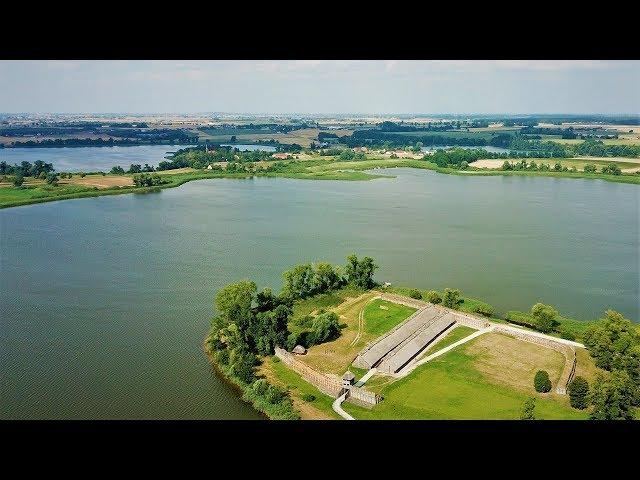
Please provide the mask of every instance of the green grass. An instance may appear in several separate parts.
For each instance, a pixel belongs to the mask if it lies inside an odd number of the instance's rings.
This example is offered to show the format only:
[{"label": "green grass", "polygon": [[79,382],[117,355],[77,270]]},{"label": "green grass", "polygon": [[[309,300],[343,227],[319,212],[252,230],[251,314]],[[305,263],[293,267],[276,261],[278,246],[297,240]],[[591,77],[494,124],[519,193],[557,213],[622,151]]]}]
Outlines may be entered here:
[{"label": "green grass", "polygon": [[[343,403],[343,408],[357,419],[518,419],[522,405],[529,395],[505,386],[489,383],[482,374],[473,368],[473,357],[457,348],[418,368],[406,377],[390,384],[382,388],[383,401],[370,410],[347,403]],[[589,413],[572,409],[548,397],[538,395],[535,410],[536,419],[586,419]]]},{"label": "green grass", "polygon": [[290,320],[293,321],[310,314],[315,311],[324,310],[328,310],[339,305],[344,302],[347,297],[357,297],[366,291],[348,286],[328,293],[318,295],[302,300],[296,301],[293,308],[293,313]]},{"label": "green grass", "polygon": [[273,362],[273,358],[269,360],[265,360],[271,363],[270,368],[276,377],[290,390],[292,394],[302,399],[304,395],[309,394],[315,396],[315,400],[310,403],[317,408],[332,418],[341,419],[332,409],[333,398],[321,392],[311,384],[307,382],[292,370],[287,367],[283,362]]},{"label": "green grass", "polygon": [[[556,329],[558,332],[549,333],[551,335],[560,337],[560,332],[565,331],[574,335],[577,341],[581,341],[587,328],[596,322],[596,320],[579,320],[561,316],[557,316],[556,321],[560,323]],[[513,311],[508,311],[505,316],[510,322],[527,327],[535,329],[536,321],[534,317],[529,312]]]},{"label": "green grass", "polygon": [[451,330],[446,334],[444,338],[437,343],[426,350],[422,356],[423,358],[429,355],[445,348],[477,331],[475,329],[462,325],[458,325]]},{"label": "green grass", "polygon": [[364,327],[366,332],[375,336],[381,335],[387,332],[407,318],[417,310],[407,306],[385,301],[380,299],[376,299],[371,302],[365,307],[364,316],[365,323]]}]

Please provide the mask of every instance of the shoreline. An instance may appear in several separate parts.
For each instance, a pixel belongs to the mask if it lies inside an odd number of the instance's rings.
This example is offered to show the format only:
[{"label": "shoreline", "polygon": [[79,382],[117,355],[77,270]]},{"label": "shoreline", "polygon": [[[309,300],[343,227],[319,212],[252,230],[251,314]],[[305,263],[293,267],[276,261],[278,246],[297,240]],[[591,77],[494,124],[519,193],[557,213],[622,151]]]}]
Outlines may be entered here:
[{"label": "shoreline", "polygon": [[[371,170],[397,168],[411,168],[434,171],[441,174],[445,174],[465,176],[521,176],[602,180],[610,182],[640,185],[640,175],[635,174],[619,175],[592,174],[548,171],[542,172],[490,170],[459,170],[442,168],[421,160],[398,161],[389,166],[387,161],[377,162],[369,159],[370,165],[358,165],[356,161],[350,169],[341,170],[337,169],[313,170],[306,172],[276,172],[252,174],[241,173],[235,174],[213,174],[205,172],[200,172],[185,174],[175,174],[183,177],[169,184],[150,187],[127,188],[91,190],[56,196],[47,196],[6,202],[0,205],[0,209],[11,208],[49,202],[113,195],[118,195],[136,193],[154,193],[164,189],[178,187],[190,181],[219,178],[244,179],[257,177],[268,178],[286,178],[308,180],[323,180],[366,181],[378,178],[395,178],[388,175],[381,175],[365,172]],[[169,177],[174,174],[166,174]],[[3,187],[9,189],[13,187]]]},{"label": "shoreline", "polygon": [[225,373],[213,356],[213,355],[207,345],[207,339],[209,338],[210,332],[205,336],[203,343],[203,350],[207,358],[209,363],[213,370],[213,374],[215,375],[226,384],[231,387],[234,392],[237,393],[241,401],[250,405],[253,410],[263,417],[261,420],[273,420],[267,413],[260,410],[254,405],[254,403],[244,398],[245,389],[230,376]]}]

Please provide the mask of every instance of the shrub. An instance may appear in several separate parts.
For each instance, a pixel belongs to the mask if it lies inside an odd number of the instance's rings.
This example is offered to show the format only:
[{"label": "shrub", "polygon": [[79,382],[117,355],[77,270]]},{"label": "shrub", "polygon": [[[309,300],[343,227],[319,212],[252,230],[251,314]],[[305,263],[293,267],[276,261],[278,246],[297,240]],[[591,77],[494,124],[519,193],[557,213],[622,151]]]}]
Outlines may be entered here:
[{"label": "shrub", "polygon": [[547,371],[540,370],[535,374],[534,381],[534,385],[536,392],[541,393],[546,393],[550,391],[552,387],[550,379]]},{"label": "shrub", "polygon": [[523,407],[521,411],[520,418],[522,420],[535,420],[534,410],[536,401],[535,397],[530,397],[524,402]]},{"label": "shrub", "polygon": [[596,165],[592,164],[586,164],[583,169],[584,173],[596,173]]},{"label": "shrub", "polygon": [[313,344],[320,344],[338,337],[340,332],[339,322],[339,318],[337,314],[333,312],[327,312],[316,317],[313,323],[311,337]]},{"label": "shrub", "polygon": [[306,402],[312,402],[316,400],[316,398],[314,395],[310,394],[304,394],[302,397],[302,399]]},{"label": "shrub", "polygon": [[442,298],[440,296],[437,291],[433,290],[429,291],[428,291],[426,295],[427,299],[430,303],[437,304],[441,303],[442,302]]},{"label": "shrub", "polygon": [[576,376],[568,385],[567,390],[570,399],[570,403],[573,408],[580,409],[584,409],[588,406],[588,401],[587,399],[589,391],[589,385],[586,379],[580,376]]},{"label": "shrub", "polygon": [[51,173],[47,175],[46,179],[46,183],[50,185],[57,185],[58,181],[58,178],[56,174]]},{"label": "shrub", "polygon": [[20,174],[18,174],[14,176],[13,181],[13,185],[16,187],[20,187],[22,186],[24,182],[24,177]]},{"label": "shrub", "polygon": [[491,317],[495,312],[494,308],[490,305],[486,304],[480,304],[475,307],[473,311],[479,314],[487,317]]},{"label": "shrub", "polygon": [[559,313],[551,306],[540,303],[536,303],[531,310],[531,315],[535,318],[536,324],[536,328],[543,333],[549,333],[560,323],[555,320]]},{"label": "shrub", "polygon": [[621,175],[621,172],[622,174],[620,167],[616,164],[614,163],[610,163],[603,167],[602,168],[602,173],[604,174],[617,175]]},{"label": "shrub", "polygon": [[414,299],[422,299],[422,297],[421,292],[417,289],[412,289],[409,294],[410,297]]},{"label": "shrub", "polygon": [[47,178],[47,174],[43,171],[44,172],[41,172],[38,176],[39,179],[44,180]]},{"label": "shrub", "polygon": [[460,291],[456,289],[445,288],[443,300],[443,305],[448,308],[457,309],[457,307],[460,302]]}]

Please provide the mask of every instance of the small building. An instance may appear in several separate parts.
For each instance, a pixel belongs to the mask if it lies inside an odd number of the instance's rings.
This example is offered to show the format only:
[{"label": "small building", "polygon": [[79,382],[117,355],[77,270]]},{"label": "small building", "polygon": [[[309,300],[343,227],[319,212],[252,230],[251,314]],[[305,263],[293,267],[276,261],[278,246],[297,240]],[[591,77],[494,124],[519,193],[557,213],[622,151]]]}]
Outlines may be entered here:
[{"label": "small building", "polygon": [[382,286],[383,288],[387,288],[391,286],[392,284],[389,282],[384,282]]},{"label": "small building", "polygon": [[346,389],[350,389],[353,385],[355,382],[355,375],[350,371],[348,371],[343,375],[342,380],[342,387]]},{"label": "small building", "polygon": [[272,153],[272,158],[281,159],[286,159],[290,156],[289,155],[288,153],[274,153],[273,155]]},{"label": "small building", "polygon": [[306,348],[300,345],[297,345],[293,348],[292,353],[300,355],[302,355],[306,354]]},{"label": "small building", "polygon": [[210,163],[207,167],[208,170],[212,170],[213,168],[213,167]]}]

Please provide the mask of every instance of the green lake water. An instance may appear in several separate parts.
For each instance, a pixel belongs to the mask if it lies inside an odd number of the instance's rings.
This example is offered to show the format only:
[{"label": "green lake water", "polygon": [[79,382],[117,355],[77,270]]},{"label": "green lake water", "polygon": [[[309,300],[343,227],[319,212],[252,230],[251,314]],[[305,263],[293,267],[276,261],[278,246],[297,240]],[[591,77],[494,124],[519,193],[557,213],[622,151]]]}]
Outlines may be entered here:
[{"label": "green lake water", "polygon": [[269,178],[202,180],[152,194],[111,196],[57,202],[0,210],[0,418],[235,418],[252,419],[261,418],[232,389],[214,375],[201,348],[213,311],[214,292],[229,282],[251,277],[261,287],[280,288],[280,272],[296,263],[320,260],[343,264],[348,253],[373,256],[380,265],[377,280],[425,288],[459,287],[464,294],[488,300],[501,312],[511,309],[527,309],[538,300],[554,305],[562,314],[591,320],[612,307],[637,322],[639,315],[639,187],[595,180],[501,176],[473,178],[406,169],[386,170],[398,178],[358,182],[318,181]]}]

